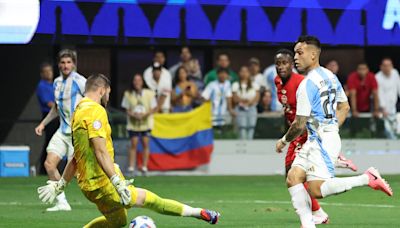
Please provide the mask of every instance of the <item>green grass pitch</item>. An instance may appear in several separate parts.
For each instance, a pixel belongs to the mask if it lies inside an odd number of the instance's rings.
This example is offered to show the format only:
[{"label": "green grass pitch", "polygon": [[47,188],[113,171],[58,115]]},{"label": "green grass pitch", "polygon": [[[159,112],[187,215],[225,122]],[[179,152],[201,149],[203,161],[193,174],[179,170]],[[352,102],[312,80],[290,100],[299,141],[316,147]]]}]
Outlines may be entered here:
[{"label": "green grass pitch", "polygon": [[[152,191],[163,197],[175,199],[193,206],[209,208],[220,211],[222,215],[218,227],[300,227],[298,218],[291,206],[289,196],[282,176],[196,176],[192,177],[158,176],[145,178],[141,177],[136,178],[135,185]],[[45,212],[46,206],[39,201],[36,191],[37,187],[45,183],[46,177],[38,177],[34,178],[0,178],[0,227],[42,227],[81,227],[95,217],[100,215],[95,206],[85,199],[74,180],[67,188],[66,195],[73,209],[69,212]],[[330,214],[331,224],[321,226],[333,228],[354,227],[400,227],[400,199],[398,195],[400,191],[400,176],[385,176],[394,189],[394,197],[387,197],[384,193],[372,190],[366,187],[355,189],[350,192],[337,196],[333,196],[320,201],[325,211]],[[211,227],[206,223],[196,219],[164,216],[145,209],[132,208],[128,213],[128,218],[131,219],[139,215],[147,215],[154,219],[159,228],[168,227]]]}]

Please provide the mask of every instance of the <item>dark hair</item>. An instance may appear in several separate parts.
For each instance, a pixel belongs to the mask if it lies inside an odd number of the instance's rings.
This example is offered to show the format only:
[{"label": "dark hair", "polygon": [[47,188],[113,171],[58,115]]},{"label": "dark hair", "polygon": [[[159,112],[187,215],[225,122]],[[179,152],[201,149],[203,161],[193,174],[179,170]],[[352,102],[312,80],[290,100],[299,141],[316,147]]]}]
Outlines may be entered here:
[{"label": "dark hair", "polygon": [[220,57],[224,55],[228,57],[229,59],[229,55],[227,53],[223,52],[218,54],[216,59],[219,60]]},{"label": "dark hair", "polygon": [[111,83],[109,79],[105,75],[97,73],[95,74],[91,74],[93,75],[89,76],[86,82],[85,89],[85,91],[91,91],[95,90],[100,87],[104,87],[108,88],[111,87]]},{"label": "dark hair", "polygon": [[223,73],[224,72],[228,74],[229,76],[229,70],[226,68],[218,67],[220,68],[217,68],[216,72],[218,76],[219,73]]},{"label": "dark hair", "polygon": [[134,87],[133,82],[134,79],[137,75],[142,79],[143,83],[143,89],[146,88],[146,89],[149,88],[145,80],[144,79],[143,75],[139,73],[135,73],[132,78],[131,80],[130,87],[131,91],[136,91]]},{"label": "dark hair", "polygon": [[382,58],[381,63],[383,63],[383,61],[388,60],[392,62],[393,63],[392,57],[391,59],[389,56],[386,56]]},{"label": "dark hair", "polygon": [[69,49],[65,49],[61,50],[58,54],[58,61],[61,61],[62,58],[69,58],[67,57],[71,58],[75,65],[77,64],[77,56],[76,51]]},{"label": "dark hair", "polygon": [[[247,86],[246,91],[247,91],[252,88],[252,81],[250,76],[247,80]],[[244,65],[240,67],[240,71],[242,68],[247,68],[247,70],[249,70],[247,66]],[[241,82],[239,78],[239,89],[242,90]]]},{"label": "dark hair", "polygon": [[279,49],[275,54],[275,59],[278,54],[288,55],[291,59],[293,62],[294,56],[294,54],[291,50],[287,49]]},{"label": "dark hair", "polygon": [[303,43],[303,42],[310,45],[313,45],[319,49],[321,49],[321,45],[320,41],[317,37],[308,35],[303,35],[299,37],[295,43],[295,45],[298,43]]},{"label": "dark hair", "polygon": [[181,52],[181,54],[183,49],[187,48],[189,51],[190,52],[192,51],[190,50],[189,46],[182,46],[180,50],[182,50],[179,52]]},{"label": "dark hair", "polygon": [[42,72],[44,68],[49,67],[53,68],[52,64],[48,62],[43,62],[42,64],[41,62],[40,68],[40,72]]},{"label": "dark hair", "polygon": [[154,51],[154,57],[157,53],[161,53],[165,56],[166,56],[165,52],[163,50],[157,49]]},{"label": "dark hair", "polygon": [[189,77],[188,72],[185,67],[181,66],[176,70],[173,81],[173,87],[175,87],[179,82],[180,84],[180,77],[179,79],[180,70],[183,69],[186,73],[188,78],[188,75]]},{"label": "dark hair", "polygon": [[366,63],[368,62],[363,61],[361,63],[360,61],[357,65],[357,68],[362,65],[364,65],[369,68],[368,64]]}]

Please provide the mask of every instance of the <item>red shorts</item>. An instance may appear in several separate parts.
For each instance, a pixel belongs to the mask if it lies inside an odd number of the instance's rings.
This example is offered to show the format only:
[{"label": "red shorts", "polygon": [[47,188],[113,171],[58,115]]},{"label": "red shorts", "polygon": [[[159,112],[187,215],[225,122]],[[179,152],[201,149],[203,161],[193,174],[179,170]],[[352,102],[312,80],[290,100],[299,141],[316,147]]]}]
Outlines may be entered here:
[{"label": "red shorts", "polygon": [[307,133],[304,133],[304,134],[298,137],[290,143],[285,159],[285,166],[286,168],[290,168],[295,158],[297,153],[302,146],[307,140]]}]

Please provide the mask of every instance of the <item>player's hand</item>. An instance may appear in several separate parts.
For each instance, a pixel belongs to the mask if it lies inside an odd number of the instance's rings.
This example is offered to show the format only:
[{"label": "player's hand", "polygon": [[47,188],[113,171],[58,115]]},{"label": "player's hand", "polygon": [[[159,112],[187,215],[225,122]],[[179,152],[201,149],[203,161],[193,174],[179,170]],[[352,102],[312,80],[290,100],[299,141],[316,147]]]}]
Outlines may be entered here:
[{"label": "player's hand", "polygon": [[35,128],[35,132],[38,136],[42,136],[43,131],[45,128],[45,127],[42,123],[40,124]]},{"label": "player's hand", "polygon": [[131,193],[128,187],[132,182],[132,181],[125,180],[121,180],[118,174],[114,174],[110,179],[112,183],[116,189],[121,199],[121,203],[124,205],[129,205],[131,200]]},{"label": "player's hand", "polygon": [[359,112],[357,111],[352,111],[352,116],[356,118],[360,117],[359,116]]},{"label": "player's hand", "polygon": [[276,144],[276,152],[278,153],[282,153],[282,149],[286,146],[286,143],[283,142],[282,139],[279,139]]},{"label": "player's hand", "polygon": [[52,203],[56,197],[57,196],[61,193],[62,193],[67,184],[67,182],[62,178],[58,181],[47,180],[47,185],[39,187],[37,190],[40,200],[44,203]]}]

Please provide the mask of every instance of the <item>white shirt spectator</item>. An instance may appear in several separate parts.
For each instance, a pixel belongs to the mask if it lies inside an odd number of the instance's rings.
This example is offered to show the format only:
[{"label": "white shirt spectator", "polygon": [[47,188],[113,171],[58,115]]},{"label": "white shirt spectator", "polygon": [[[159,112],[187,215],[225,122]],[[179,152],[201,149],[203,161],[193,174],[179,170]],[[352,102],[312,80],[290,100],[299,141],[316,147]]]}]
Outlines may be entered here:
[{"label": "white shirt spectator", "polygon": [[259,92],[260,87],[255,81],[254,83],[253,81],[252,86],[248,91],[247,88],[247,83],[241,84],[241,89],[239,86],[239,82],[234,82],[232,86],[232,92],[235,92],[238,96],[239,98],[248,100],[252,100],[256,97],[257,93],[258,90]]},{"label": "white shirt spectator", "polygon": [[262,87],[266,89],[270,89],[268,83],[267,85],[267,80],[265,76],[266,75],[264,75],[260,73],[259,73],[253,77],[253,81],[259,86],[260,89]]},{"label": "white shirt spectator", "polygon": [[149,89],[153,90],[156,94],[157,98],[162,95],[166,95],[166,98],[162,107],[162,112],[169,112],[171,105],[171,99],[172,83],[171,76],[168,71],[164,68],[162,68],[162,70],[160,78],[158,83],[154,80],[152,71],[152,67],[150,67],[145,70],[144,75],[144,79],[149,88]]},{"label": "white shirt spectator", "polygon": [[400,97],[400,79],[399,72],[395,69],[394,68],[389,76],[385,76],[382,71],[380,71],[376,74],[376,78],[378,85],[378,94],[380,105],[380,107],[384,109],[389,115],[397,113],[396,112],[396,106],[398,98],[399,95]]},{"label": "white shirt spectator", "polygon": [[203,90],[202,97],[206,100],[210,100],[212,103],[213,122],[213,126],[220,126],[225,125],[225,118],[227,117],[228,113],[228,109],[227,98],[233,97],[232,96],[231,84],[229,80],[227,80],[223,83],[222,83],[218,81],[213,81],[208,84],[204,91]]},{"label": "white shirt spectator", "polygon": [[271,91],[272,100],[271,103],[271,111],[278,111],[282,110],[282,106],[278,99],[277,93],[277,89],[274,81],[277,74],[275,64],[273,64],[268,67],[265,70],[263,74],[264,74],[264,79],[266,80],[267,86]]}]

